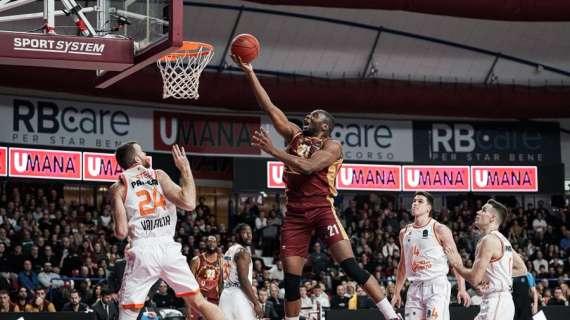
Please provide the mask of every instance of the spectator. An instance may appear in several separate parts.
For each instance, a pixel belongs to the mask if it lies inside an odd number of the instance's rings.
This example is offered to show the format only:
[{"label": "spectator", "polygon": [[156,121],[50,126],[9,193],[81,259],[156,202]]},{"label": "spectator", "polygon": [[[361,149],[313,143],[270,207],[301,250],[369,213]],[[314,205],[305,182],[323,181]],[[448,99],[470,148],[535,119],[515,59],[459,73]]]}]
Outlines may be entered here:
[{"label": "spectator", "polygon": [[19,306],[15,304],[10,301],[10,297],[7,291],[3,290],[0,290],[0,313],[13,312],[20,312]]},{"label": "spectator", "polygon": [[92,306],[95,316],[95,320],[118,320],[119,314],[118,304],[113,298],[112,292],[107,288],[103,288],[101,293],[102,297],[101,299],[95,302]]},{"label": "spectator", "polygon": [[542,251],[538,251],[536,254],[536,258],[533,261],[533,267],[535,271],[535,272],[539,272],[540,268],[540,266],[544,266],[545,269],[548,268],[548,261],[545,259],[544,259]]},{"label": "spectator", "polygon": [[88,307],[85,303],[81,302],[81,297],[78,291],[74,289],[75,290],[72,290],[70,294],[69,301],[63,306],[62,311],[77,312],[83,312],[87,311],[89,307]]},{"label": "spectator", "polygon": [[37,275],[32,269],[32,264],[30,260],[25,260],[23,266],[24,266],[24,270],[19,273],[18,278],[20,285],[28,289],[28,291],[32,291],[39,286],[38,276]]},{"label": "spectator", "polygon": [[43,269],[38,275],[38,280],[41,285],[45,288],[52,288],[56,289],[61,287],[64,285],[64,281],[62,280],[60,275],[53,270],[51,262],[45,262]]},{"label": "spectator", "polygon": [[568,306],[568,302],[566,297],[565,297],[561,288],[557,286],[554,290],[554,295],[553,297],[549,299],[547,304],[550,306]]},{"label": "spectator", "polygon": [[338,285],[336,290],[336,294],[331,300],[331,309],[347,309],[348,307],[348,302],[349,298],[345,296],[346,292],[346,288],[342,285]]},{"label": "spectator", "polygon": [[299,315],[302,317],[309,318],[310,314],[313,309],[313,302],[311,298],[307,295],[307,290],[306,286],[301,286],[300,289],[301,310]]},{"label": "spectator", "polygon": [[284,299],[280,298],[279,295],[280,290],[277,284],[275,283],[271,283],[270,288],[270,296],[268,300],[269,301],[273,303],[274,309],[276,310],[279,319],[283,319],[284,317]]},{"label": "spectator", "polygon": [[548,224],[544,218],[544,217],[543,213],[539,212],[536,217],[532,222],[532,226],[536,234],[537,233],[544,233],[546,230]]},{"label": "spectator", "polygon": [[159,279],[159,284],[158,289],[152,298],[153,303],[155,304],[157,308],[176,308],[176,298],[174,293],[169,287],[165,281]]},{"label": "spectator", "polygon": [[[0,242],[0,276],[8,280],[13,280],[17,279],[17,275],[16,272],[15,274],[10,261],[10,257],[6,249],[6,244],[2,242]],[[0,230],[5,230],[2,228],[0,228]]]},{"label": "spectator", "polygon": [[268,294],[267,289],[263,288],[258,289],[258,294],[259,302],[261,305],[264,316],[264,319],[276,320],[280,319],[278,314],[275,309],[273,303],[270,301],[268,301]]},{"label": "spectator", "polygon": [[313,274],[318,275],[321,271],[325,271],[329,267],[331,263],[329,256],[321,251],[321,244],[317,241],[313,246],[313,251],[309,257],[309,263],[312,267]]},{"label": "spectator", "polygon": [[52,303],[46,299],[46,292],[44,288],[39,288],[35,290],[35,294],[31,301],[26,307],[25,312],[56,312],[56,309],[53,303]]},{"label": "spectator", "polygon": [[330,308],[331,306],[329,298],[327,294],[323,291],[323,287],[319,284],[313,288],[313,307],[320,306],[323,308]]},{"label": "spectator", "polygon": [[382,248],[382,253],[385,258],[390,257],[392,257],[396,255],[399,256],[399,247],[395,242],[395,241],[394,237],[389,237],[387,242]]},{"label": "spectator", "polygon": [[273,265],[269,271],[269,279],[272,280],[276,280],[280,282],[284,280],[284,273],[282,261],[278,259],[279,260],[276,260],[274,265]]},{"label": "spectator", "polygon": [[23,287],[21,287],[18,291],[15,303],[18,306],[19,310],[24,311],[28,305],[29,294],[27,293],[29,292],[27,288]]},{"label": "spectator", "polygon": [[560,248],[560,250],[567,251],[570,249],[570,230],[566,230],[564,233],[564,238],[560,240],[559,246]]}]

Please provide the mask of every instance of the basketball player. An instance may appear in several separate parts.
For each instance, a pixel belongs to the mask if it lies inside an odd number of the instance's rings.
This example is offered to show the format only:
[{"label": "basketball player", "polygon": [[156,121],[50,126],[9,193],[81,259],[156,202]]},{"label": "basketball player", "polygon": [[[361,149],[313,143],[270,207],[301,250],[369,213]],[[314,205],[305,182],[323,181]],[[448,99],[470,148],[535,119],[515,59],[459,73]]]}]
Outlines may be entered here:
[{"label": "basketball player", "polygon": [[334,180],[343,159],[341,144],[329,137],[334,127],[334,118],[327,112],[321,109],[314,110],[305,116],[302,129],[288,120],[284,113],[272,103],[266,91],[261,85],[249,63],[243,63],[239,57],[231,56],[246,74],[259,104],[271,119],[275,128],[287,143],[288,147],[284,150],[274,147],[265,129],[255,132],[252,138],[252,144],[277,159],[285,163],[284,181],[286,185],[287,211],[281,230],[281,252],[285,275],[285,312],[287,320],[299,318],[300,306],[300,295],[299,290],[302,272],[312,232],[316,229],[318,236],[327,243],[334,259],[338,262],[348,276],[361,285],[384,315],[385,319],[394,319],[398,317],[377,281],[359,266],[354,256],[349,239],[334,210],[333,199],[337,194]]},{"label": "basketball player", "polygon": [[196,193],[192,173],[184,149],[174,145],[172,151],[174,162],[180,173],[181,187],[174,183],[164,171],[151,169],[149,161],[139,144],[131,141],[120,146],[115,153],[116,160],[123,170],[119,180],[109,188],[113,211],[115,236],[119,239],[129,238],[132,247],[126,251],[127,263],[119,295],[120,303],[119,320],[135,320],[143,306],[149,290],[160,277],[173,288],[177,295],[185,300],[190,315],[190,306],[200,311],[208,319],[222,320],[224,316],[216,306],[206,301],[200,293],[198,284],[191,272],[185,257],[181,253],[181,245],[173,240],[175,232],[177,216],[176,207],[188,210],[194,210],[196,201]]},{"label": "basketball player", "polygon": [[209,235],[207,238],[206,252],[203,253],[195,257],[191,260],[190,267],[199,284],[202,295],[209,301],[217,305],[219,301],[221,289],[223,284],[221,274],[221,256],[217,253],[218,246],[216,236]]},{"label": "basketball player", "polygon": [[[451,230],[431,217],[433,206],[433,197],[429,192],[415,192],[411,210],[415,222],[401,229],[399,235],[400,246],[403,252],[400,256],[396,281],[396,291],[392,301],[393,306],[400,307],[401,301],[401,293],[405,280],[408,279],[411,283],[407,293],[405,308],[405,320],[421,319],[440,320],[449,320],[449,306],[451,290],[451,285],[446,277],[449,272],[447,258],[444,251],[444,246],[456,247]],[[464,302],[465,306],[470,306],[470,297],[465,288],[465,281],[460,275],[456,274],[458,289],[457,299],[459,303]]]},{"label": "basketball player", "polygon": [[482,293],[482,300],[479,313],[475,320],[499,319],[512,320],[515,314],[513,299],[511,294],[512,286],[513,250],[510,243],[498,230],[500,225],[506,220],[507,210],[505,206],[496,200],[490,199],[477,213],[474,224],[480,231],[483,237],[477,245],[474,262],[471,269],[464,267],[461,257],[455,247],[446,246],[445,250],[450,264],[455,270]]},{"label": "basketball player", "polygon": [[244,223],[240,223],[235,227],[234,232],[236,243],[229,248],[224,255],[223,260],[223,277],[224,287],[220,299],[220,307],[224,315],[226,320],[250,320],[263,318],[263,310],[252,287],[253,275],[253,265],[249,248],[252,241],[252,231],[250,226]]}]

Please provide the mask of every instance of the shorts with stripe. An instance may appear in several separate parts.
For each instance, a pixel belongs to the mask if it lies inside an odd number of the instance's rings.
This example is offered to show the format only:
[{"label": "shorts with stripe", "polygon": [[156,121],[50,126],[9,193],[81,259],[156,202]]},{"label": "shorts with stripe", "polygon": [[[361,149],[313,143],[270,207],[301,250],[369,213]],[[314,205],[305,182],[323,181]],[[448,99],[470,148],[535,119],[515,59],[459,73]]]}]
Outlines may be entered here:
[{"label": "shorts with stripe", "polygon": [[510,292],[504,291],[506,292],[498,292],[487,294],[483,297],[480,307],[480,312],[475,318],[475,320],[513,320],[515,312],[514,304],[512,296]]},{"label": "shorts with stripe", "polygon": [[307,206],[302,204],[296,205],[290,200],[281,230],[281,255],[285,257],[290,256],[296,256],[307,257],[311,238],[314,229],[317,233],[321,240],[325,242],[329,247],[339,241],[349,239],[336,213],[331,199],[324,202],[324,205],[314,206]]},{"label": "shorts with stripe", "polygon": [[199,293],[199,286],[189,267],[188,262],[181,252],[181,245],[170,238],[170,237],[164,239],[158,238],[143,239],[135,240],[132,247],[126,253],[127,262],[121,288],[119,293],[120,305],[124,308],[133,308],[137,309],[143,307],[148,293],[153,284],[159,279],[164,280],[175,292],[177,296],[187,296]]},{"label": "shorts with stripe", "polygon": [[449,307],[451,291],[451,285],[446,276],[441,276],[434,279],[423,281],[415,281],[411,283],[408,289],[405,307],[405,320],[450,320]]}]

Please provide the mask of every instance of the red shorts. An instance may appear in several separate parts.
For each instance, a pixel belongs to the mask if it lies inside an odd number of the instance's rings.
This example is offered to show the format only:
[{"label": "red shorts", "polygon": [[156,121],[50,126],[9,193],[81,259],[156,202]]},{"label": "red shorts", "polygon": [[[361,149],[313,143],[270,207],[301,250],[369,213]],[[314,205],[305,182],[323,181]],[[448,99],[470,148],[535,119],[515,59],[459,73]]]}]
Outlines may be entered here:
[{"label": "red shorts", "polygon": [[329,247],[333,244],[339,241],[349,239],[334,209],[331,202],[329,206],[312,207],[308,208],[302,206],[287,206],[287,210],[281,230],[281,256],[285,257],[290,256],[296,256],[307,257],[312,233],[315,229],[317,234]]}]

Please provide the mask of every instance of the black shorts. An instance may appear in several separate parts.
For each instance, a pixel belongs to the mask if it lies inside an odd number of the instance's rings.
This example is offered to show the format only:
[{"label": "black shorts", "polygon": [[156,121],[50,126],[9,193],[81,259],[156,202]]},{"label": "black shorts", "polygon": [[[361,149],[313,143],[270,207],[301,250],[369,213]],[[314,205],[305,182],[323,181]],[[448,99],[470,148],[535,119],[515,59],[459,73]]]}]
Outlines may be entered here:
[{"label": "black shorts", "polygon": [[526,276],[522,276],[518,277],[513,277],[513,288],[512,295],[515,308],[515,313],[514,320],[529,320],[532,318],[531,311],[531,304],[530,289],[527,278]]}]

